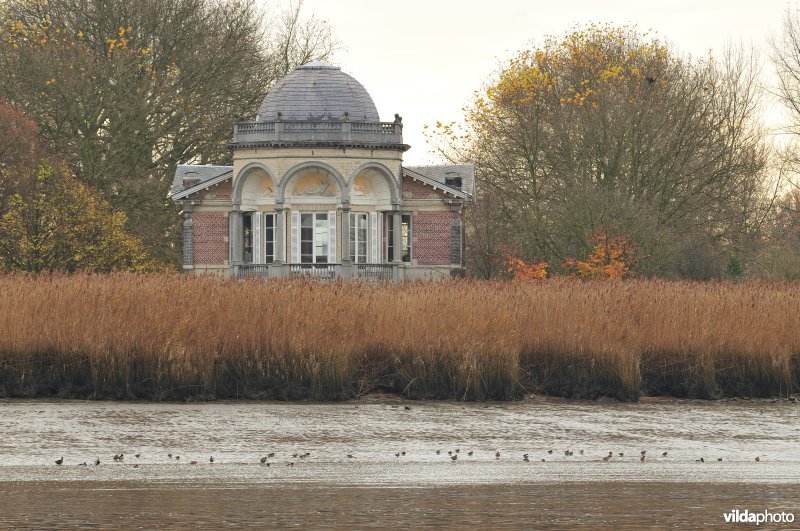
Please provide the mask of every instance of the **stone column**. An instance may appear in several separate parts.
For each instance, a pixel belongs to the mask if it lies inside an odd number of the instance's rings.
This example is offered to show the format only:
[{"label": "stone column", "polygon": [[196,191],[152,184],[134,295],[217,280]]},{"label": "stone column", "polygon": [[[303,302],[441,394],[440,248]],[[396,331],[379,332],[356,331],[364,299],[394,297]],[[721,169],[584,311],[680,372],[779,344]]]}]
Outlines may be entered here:
[{"label": "stone column", "polygon": [[350,215],[351,211],[349,203],[344,203],[341,208],[342,215],[340,248],[342,253],[340,278],[351,278],[357,276],[357,272],[353,262],[350,259],[350,248],[352,244],[350,240]]},{"label": "stone column", "polygon": [[193,243],[193,227],[192,212],[190,204],[184,202],[183,244],[183,269],[193,269],[194,262]]},{"label": "stone column", "polygon": [[234,205],[230,215],[229,239],[231,248],[230,259],[231,263],[241,263],[243,260],[243,230],[242,213],[239,205]]},{"label": "stone column", "polygon": [[341,208],[342,217],[341,228],[342,233],[341,240],[341,245],[340,245],[342,256],[341,262],[350,264],[350,248],[351,244],[350,237],[350,216],[351,210],[349,204],[344,204]]},{"label": "stone column", "polygon": [[460,205],[451,205],[450,209],[452,217],[451,223],[450,252],[450,261],[451,265],[455,265],[461,267],[463,266],[462,245],[462,241],[461,237],[462,233],[461,218],[461,210]]},{"label": "stone column", "polygon": [[284,250],[285,250],[285,243],[286,229],[284,221],[284,218],[286,214],[286,209],[281,205],[276,205],[275,242],[275,259],[274,261],[278,266],[286,261]]},{"label": "stone column", "polygon": [[396,211],[392,213],[393,231],[393,262],[402,262],[402,248],[403,244],[402,235],[402,220],[401,213]]}]

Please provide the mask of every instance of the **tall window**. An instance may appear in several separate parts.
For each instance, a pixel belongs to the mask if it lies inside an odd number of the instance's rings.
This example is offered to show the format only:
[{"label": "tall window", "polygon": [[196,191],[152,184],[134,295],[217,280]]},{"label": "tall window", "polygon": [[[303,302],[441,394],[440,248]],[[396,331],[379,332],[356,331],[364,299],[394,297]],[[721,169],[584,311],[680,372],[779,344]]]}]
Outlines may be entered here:
[{"label": "tall window", "polygon": [[300,251],[301,263],[328,263],[329,232],[329,222],[327,213],[317,213],[311,214],[301,213],[300,238]]},{"label": "tall window", "polygon": [[265,214],[265,263],[272,263],[275,259],[275,243],[276,219],[276,214]]},{"label": "tall window", "polygon": [[243,261],[247,263],[253,263],[253,213],[245,213],[242,215],[243,231]]},{"label": "tall window", "polygon": [[350,213],[350,260],[356,263],[367,263],[367,248],[368,228],[367,213]]},{"label": "tall window", "polygon": [[[401,214],[401,240],[402,244],[401,255],[403,262],[410,262],[412,255],[412,220],[411,214]],[[388,224],[387,236],[388,240],[387,245],[387,257],[389,261],[394,261],[394,225],[392,216],[387,216]]]}]

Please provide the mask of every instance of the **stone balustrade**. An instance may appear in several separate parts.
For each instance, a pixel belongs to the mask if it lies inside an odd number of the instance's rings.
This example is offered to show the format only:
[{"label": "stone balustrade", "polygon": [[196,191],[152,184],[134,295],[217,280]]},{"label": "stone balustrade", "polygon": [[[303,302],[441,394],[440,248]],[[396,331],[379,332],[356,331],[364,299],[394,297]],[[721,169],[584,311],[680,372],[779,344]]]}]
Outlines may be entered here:
[{"label": "stone balustrade", "polygon": [[231,144],[231,148],[263,145],[286,144],[339,144],[387,146],[402,145],[402,122],[366,122],[341,120],[343,121],[307,121],[237,122],[234,126],[234,132]]}]

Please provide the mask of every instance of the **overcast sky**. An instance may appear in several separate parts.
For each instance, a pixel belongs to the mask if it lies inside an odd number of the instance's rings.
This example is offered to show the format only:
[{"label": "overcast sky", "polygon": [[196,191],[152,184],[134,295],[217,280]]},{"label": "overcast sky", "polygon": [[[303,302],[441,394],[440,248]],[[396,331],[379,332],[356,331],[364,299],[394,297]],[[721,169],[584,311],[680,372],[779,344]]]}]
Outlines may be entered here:
[{"label": "overcast sky", "polygon": [[[413,147],[405,154],[404,162],[409,165],[439,162],[429,150],[422,133],[423,125],[459,119],[461,109],[504,60],[531,43],[541,42],[544,36],[564,34],[572,25],[599,22],[635,25],[643,30],[651,29],[684,53],[704,56],[709,50],[720,51],[730,39],[766,49],[769,37],[778,34],[783,14],[788,7],[797,7],[799,3],[782,0],[552,0],[548,1],[520,0],[305,0],[303,11],[328,22],[343,45],[334,62],[364,85],[374,99],[382,120],[390,121],[396,112],[403,116],[405,141]],[[261,0],[268,6],[286,6],[290,0]]]}]

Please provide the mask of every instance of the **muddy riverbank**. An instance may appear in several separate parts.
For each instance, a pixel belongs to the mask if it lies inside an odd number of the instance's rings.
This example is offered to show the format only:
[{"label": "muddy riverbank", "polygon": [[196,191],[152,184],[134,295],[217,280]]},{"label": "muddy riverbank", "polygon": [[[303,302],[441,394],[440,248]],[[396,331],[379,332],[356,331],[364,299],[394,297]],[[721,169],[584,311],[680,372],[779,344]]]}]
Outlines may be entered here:
[{"label": "muddy riverbank", "polygon": [[[256,402],[166,403],[0,400],[0,527],[74,527],[216,528],[230,526],[345,528],[370,525],[515,528],[546,527],[635,529],[724,526],[723,512],[740,509],[800,512],[800,455],[800,406],[786,401],[702,401],[659,399],[633,403],[540,399],[506,403],[417,402],[375,395],[364,400],[329,404]],[[601,459],[610,452],[614,455],[607,463]]]}]

